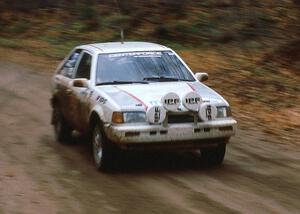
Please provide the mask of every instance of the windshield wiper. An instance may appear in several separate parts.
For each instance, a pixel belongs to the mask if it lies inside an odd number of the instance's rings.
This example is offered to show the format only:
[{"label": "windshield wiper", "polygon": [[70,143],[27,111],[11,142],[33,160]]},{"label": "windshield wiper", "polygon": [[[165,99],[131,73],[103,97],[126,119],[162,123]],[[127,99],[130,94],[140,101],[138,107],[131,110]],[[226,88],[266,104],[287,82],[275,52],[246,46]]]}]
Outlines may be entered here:
[{"label": "windshield wiper", "polygon": [[152,77],[147,77],[143,78],[143,80],[147,80],[152,81],[150,80],[158,81],[162,81],[160,82],[167,81],[195,81],[193,80],[187,79],[183,79],[174,77],[162,76],[150,76]]},{"label": "windshield wiper", "polygon": [[130,84],[137,83],[144,84],[148,84],[148,82],[142,81],[111,81],[107,82],[104,82],[95,84],[98,86],[101,85],[107,85],[122,84]]}]

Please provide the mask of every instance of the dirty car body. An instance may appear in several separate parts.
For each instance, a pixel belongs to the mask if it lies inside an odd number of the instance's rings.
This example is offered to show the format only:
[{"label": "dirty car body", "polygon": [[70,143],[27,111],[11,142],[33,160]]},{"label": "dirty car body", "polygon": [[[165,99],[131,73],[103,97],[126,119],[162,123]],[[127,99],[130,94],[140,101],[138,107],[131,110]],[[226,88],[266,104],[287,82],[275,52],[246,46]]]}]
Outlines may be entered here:
[{"label": "dirty car body", "polygon": [[217,152],[215,148],[221,145],[225,154],[225,146],[231,136],[235,134],[236,122],[232,117],[228,102],[216,92],[201,82],[208,76],[204,73],[194,74],[184,62],[172,49],[157,44],[141,42],[130,42],[101,43],[79,46],[73,49],[65,59],[58,67],[53,79],[54,83],[52,100],[53,112],[52,122],[54,125],[58,141],[64,141],[73,129],[89,135],[93,146],[93,152],[97,168],[103,168],[107,161],[104,155],[112,157],[112,152],[108,152],[108,148],[116,147],[122,149],[147,150],[158,149],[179,150],[186,149],[190,150],[201,149],[201,153],[207,150]]}]

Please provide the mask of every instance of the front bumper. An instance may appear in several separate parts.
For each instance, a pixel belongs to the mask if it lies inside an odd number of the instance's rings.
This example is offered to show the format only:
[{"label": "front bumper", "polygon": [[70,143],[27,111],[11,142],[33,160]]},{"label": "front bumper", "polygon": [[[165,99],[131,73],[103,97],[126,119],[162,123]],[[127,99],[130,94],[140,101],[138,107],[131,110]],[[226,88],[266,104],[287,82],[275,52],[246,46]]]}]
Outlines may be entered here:
[{"label": "front bumper", "polygon": [[108,125],[105,126],[105,130],[107,138],[111,141],[117,144],[121,147],[125,148],[136,145],[148,145],[149,147],[157,145],[161,145],[162,146],[167,145],[170,147],[177,145],[183,147],[185,146],[198,147],[202,145],[215,142],[216,139],[227,139],[234,135],[236,131],[236,126],[237,122],[231,118],[226,119],[222,119],[212,121],[195,123],[168,124],[167,126],[159,125],[137,124]]}]

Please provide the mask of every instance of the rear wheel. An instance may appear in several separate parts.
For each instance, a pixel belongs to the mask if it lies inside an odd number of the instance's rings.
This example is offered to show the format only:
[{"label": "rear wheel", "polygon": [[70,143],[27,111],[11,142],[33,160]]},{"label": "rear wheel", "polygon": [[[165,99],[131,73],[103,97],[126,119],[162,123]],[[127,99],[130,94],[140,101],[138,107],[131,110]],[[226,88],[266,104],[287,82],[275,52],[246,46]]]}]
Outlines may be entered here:
[{"label": "rear wheel", "polygon": [[60,142],[61,143],[66,143],[70,142],[72,131],[71,127],[69,125],[64,118],[62,114],[57,106],[55,106],[53,110],[52,120],[54,127],[55,137],[56,141]]},{"label": "rear wheel", "polygon": [[222,164],[223,162],[226,150],[226,144],[225,142],[221,142],[217,147],[209,148],[205,148],[201,149],[201,158],[203,161],[205,163],[211,166],[217,166]]},{"label": "rear wheel", "polygon": [[99,170],[106,171],[112,168],[112,165],[115,157],[113,157],[114,155],[114,149],[110,141],[106,139],[102,126],[98,123],[93,127],[92,134],[92,148],[93,158],[97,169]]}]

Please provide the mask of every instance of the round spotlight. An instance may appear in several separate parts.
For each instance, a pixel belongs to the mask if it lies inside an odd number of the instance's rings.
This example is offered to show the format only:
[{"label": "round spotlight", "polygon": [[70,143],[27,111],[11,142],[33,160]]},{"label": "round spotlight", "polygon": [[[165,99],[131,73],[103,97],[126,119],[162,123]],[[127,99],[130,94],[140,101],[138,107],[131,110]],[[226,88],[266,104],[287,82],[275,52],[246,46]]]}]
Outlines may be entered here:
[{"label": "round spotlight", "polygon": [[175,93],[171,92],[172,93],[169,93],[163,96],[161,100],[162,103],[164,108],[169,111],[176,111],[178,108],[180,104],[180,100],[179,96]]},{"label": "round spotlight", "polygon": [[184,95],[182,100],[184,107],[191,111],[198,111],[201,103],[202,103],[202,99],[198,93],[194,92],[190,92],[185,95]]},{"label": "round spotlight", "polygon": [[163,122],[166,116],[166,110],[161,106],[152,106],[150,107],[149,107],[146,113],[147,119],[149,123],[154,124],[159,124]]},{"label": "round spotlight", "polygon": [[217,110],[216,106],[213,105],[209,103],[202,103],[200,106],[199,113],[198,111],[199,116],[202,121],[206,121],[215,120],[217,116]]}]

